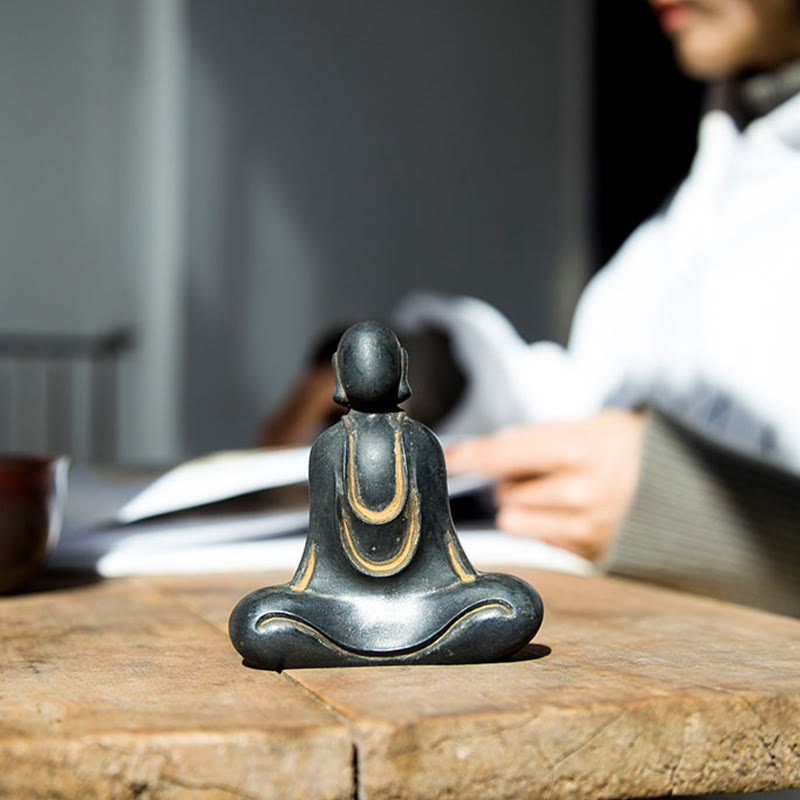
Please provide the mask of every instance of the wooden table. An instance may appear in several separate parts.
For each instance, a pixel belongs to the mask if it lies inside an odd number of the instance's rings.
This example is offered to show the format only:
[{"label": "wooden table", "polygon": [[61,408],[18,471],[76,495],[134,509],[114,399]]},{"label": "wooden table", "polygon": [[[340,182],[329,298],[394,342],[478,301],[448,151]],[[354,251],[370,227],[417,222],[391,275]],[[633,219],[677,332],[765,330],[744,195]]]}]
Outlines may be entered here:
[{"label": "wooden table", "polygon": [[603,798],[777,788],[800,785],[800,621],[624,581],[519,570],[543,593],[547,619],[535,641],[513,662],[481,665],[297,670],[276,674],[243,668],[224,631],[229,610],[244,592],[287,575],[231,575],[115,580],[0,599],[0,797],[153,798],[384,798]]}]

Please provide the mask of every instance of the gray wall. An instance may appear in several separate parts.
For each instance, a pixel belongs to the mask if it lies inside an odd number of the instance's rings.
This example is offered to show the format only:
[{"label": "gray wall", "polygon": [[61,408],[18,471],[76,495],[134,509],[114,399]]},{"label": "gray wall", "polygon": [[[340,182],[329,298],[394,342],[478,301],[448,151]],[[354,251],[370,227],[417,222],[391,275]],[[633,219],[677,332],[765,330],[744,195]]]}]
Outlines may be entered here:
[{"label": "gray wall", "polygon": [[[585,4],[580,0],[395,0],[230,0],[2,0],[0,18],[0,331],[97,332],[122,323],[135,327],[139,345],[122,363],[120,458],[125,461],[159,461],[251,442],[258,423],[284,393],[314,337],[341,320],[386,316],[404,293],[417,288],[476,294],[496,303],[529,338],[557,335],[583,274],[583,246]],[[46,449],[37,417],[24,426],[31,436],[16,446]],[[14,404],[33,415],[38,403],[18,391]],[[0,423],[10,405],[0,397]],[[10,381],[0,373],[0,393]]]},{"label": "gray wall", "polygon": [[0,4],[0,302],[0,323],[5,330],[93,332],[127,318],[126,287],[120,256],[123,197],[119,178],[121,113],[125,99],[119,84],[125,53],[115,36],[120,11],[118,3],[96,0],[84,2],[79,14],[71,4],[27,0]]},{"label": "gray wall", "polygon": [[[65,3],[42,0],[3,0],[0,8],[0,331],[16,333],[98,334],[117,326],[129,326],[136,331],[137,346],[121,363],[121,392],[112,412],[119,420],[119,457],[127,462],[172,460],[181,454],[179,398],[182,319],[183,214],[184,89],[183,80],[186,16],[183,0],[75,0]],[[43,370],[9,366],[0,387],[0,447],[31,450],[62,447],[48,438],[43,395],[50,394]],[[72,381],[60,375],[56,403],[73,407],[75,427],[88,428],[80,413],[98,415],[89,398],[85,364],[79,364]],[[86,437],[78,437],[70,449],[78,459],[87,455]],[[77,390],[68,398],[70,384]]]},{"label": "gray wall", "polygon": [[575,285],[558,273],[558,262],[570,261],[572,273],[581,272],[581,183],[582,45],[586,20],[580,3],[521,0],[445,0],[377,3],[372,0],[252,0],[233,3],[193,0],[190,4],[189,242],[185,376],[186,441],[191,452],[250,442],[259,419],[278,401],[314,338],[337,321],[386,316],[407,291],[419,288],[478,295],[498,305],[530,339],[559,333],[557,289]]}]

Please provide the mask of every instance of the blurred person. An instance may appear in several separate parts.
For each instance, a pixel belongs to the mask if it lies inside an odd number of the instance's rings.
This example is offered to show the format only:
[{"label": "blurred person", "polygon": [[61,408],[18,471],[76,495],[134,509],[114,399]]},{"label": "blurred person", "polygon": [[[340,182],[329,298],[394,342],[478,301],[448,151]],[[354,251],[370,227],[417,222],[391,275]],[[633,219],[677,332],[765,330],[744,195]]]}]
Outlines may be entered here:
[{"label": "blurred person", "polygon": [[[484,434],[447,450],[450,471],[485,471],[497,479],[497,527],[515,534],[535,537],[597,561],[605,570],[800,616],[800,382],[795,365],[800,326],[795,300],[800,284],[800,0],[650,0],[681,68],[692,77],[710,82],[709,106],[700,123],[697,153],[689,175],[664,210],[638,228],[585,289],[577,308],[567,349],[546,341],[527,345],[498,311],[476,299],[418,295],[399,308],[396,323],[421,345],[409,347],[411,366],[418,352],[430,353],[411,387],[441,401],[428,418],[442,434]],[[309,437],[330,408],[330,371],[323,358],[306,376],[294,395],[265,430],[266,442],[285,443]]]}]

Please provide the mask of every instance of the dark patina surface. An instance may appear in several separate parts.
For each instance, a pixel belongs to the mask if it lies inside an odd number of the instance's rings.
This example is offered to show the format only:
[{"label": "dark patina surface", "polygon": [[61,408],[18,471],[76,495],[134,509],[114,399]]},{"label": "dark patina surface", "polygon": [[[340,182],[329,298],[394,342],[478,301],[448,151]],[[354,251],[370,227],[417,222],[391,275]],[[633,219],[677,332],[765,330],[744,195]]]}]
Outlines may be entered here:
[{"label": "dark patina surface", "polygon": [[405,414],[397,405],[409,396],[405,352],[392,331],[378,322],[356,323],[344,333],[334,358],[337,385],[334,399],[350,409],[344,418],[318,437],[311,451],[309,473],[310,509],[309,533],[302,561],[289,584],[262,588],[240,600],[229,620],[230,639],[247,664],[268,669],[402,663],[460,663],[496,660],[517,650],[530,640],[542,622],[542,602],[537,592],[526,582],[508,575],[475,571],[458,542],[450,511],[443,453],[435,434]]}]

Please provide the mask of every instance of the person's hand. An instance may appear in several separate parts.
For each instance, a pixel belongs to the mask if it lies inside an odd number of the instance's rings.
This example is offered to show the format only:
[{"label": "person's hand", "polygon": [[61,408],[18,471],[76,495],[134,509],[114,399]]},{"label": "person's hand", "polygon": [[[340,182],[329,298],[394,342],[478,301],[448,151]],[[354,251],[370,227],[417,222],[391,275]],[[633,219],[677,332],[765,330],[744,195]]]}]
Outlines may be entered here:
[{"label": "person's hand", "polygon": [[311,441],[327,420],[339,411],[343,411],[332,399],[335,383],[332,366],[328,363],[323,363],[311,368],[302,374],[290,391],[283,405],[264,425],[259,436],[259,445],[264,446],[292,446],[306,444]]},{"label": "person's hand", "polygon": [[586,420],[542,423],[512,428],[452,446],[446,452],[447,468],[454,472],[480,471],[498,479],[496,490],[498,528],[514,534],[534,537],[593,560],[599,560],[604,556],[630,504],[638,481],[643,427],[642,413],[616,409],[607,409]]}]

